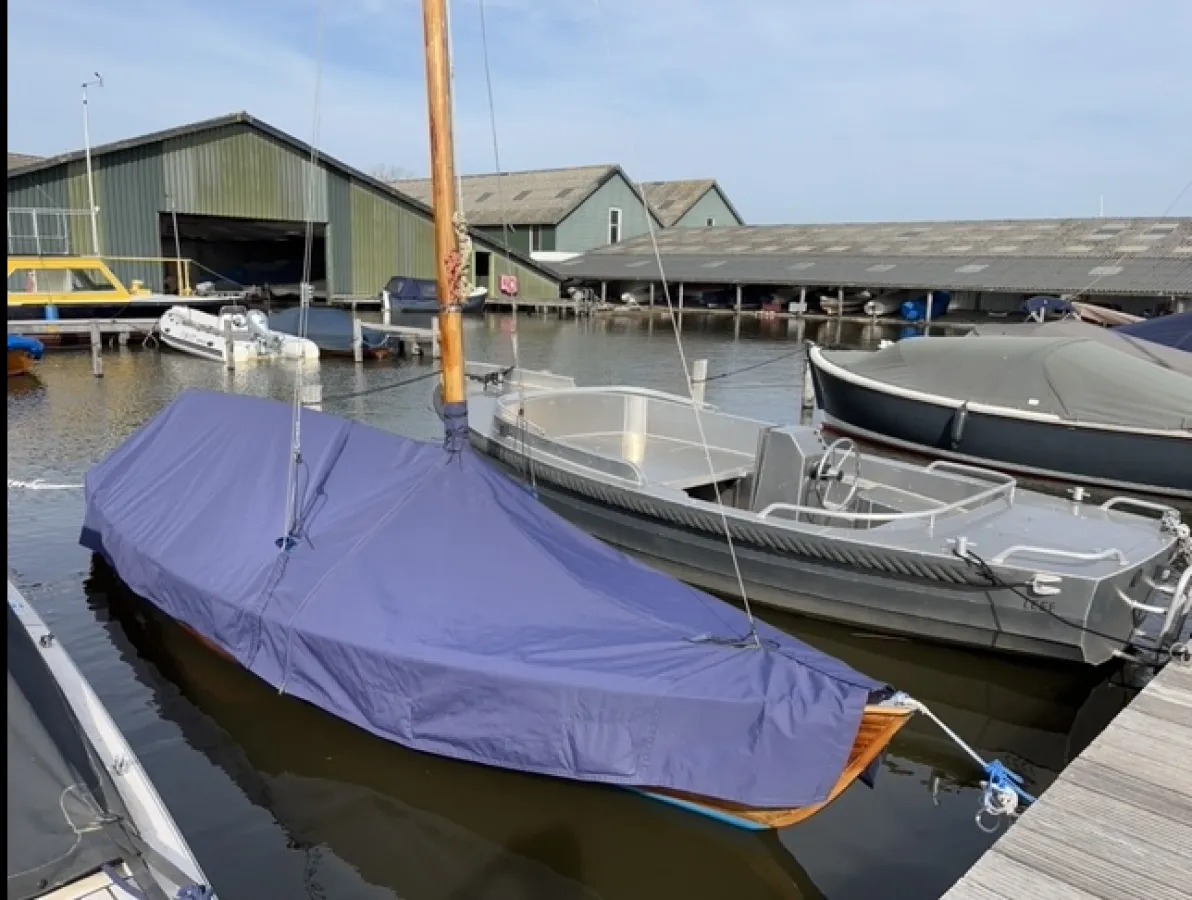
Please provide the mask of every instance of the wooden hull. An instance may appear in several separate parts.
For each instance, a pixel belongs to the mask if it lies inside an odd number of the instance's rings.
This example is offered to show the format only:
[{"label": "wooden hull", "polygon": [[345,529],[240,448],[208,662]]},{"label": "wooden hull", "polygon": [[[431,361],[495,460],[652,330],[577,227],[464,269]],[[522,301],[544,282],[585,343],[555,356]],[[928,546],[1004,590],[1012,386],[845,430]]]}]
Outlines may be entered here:
[{"label": "wooden hull", "polygon": [[[913,711],[907,707],[889,707],[867,706],[845,769],[825,801],[812,806],[793,808],[761,809],[676,791],[629,788],[650,798],[747,830],[767,830],[787,827],[802,822],[825,807],[851,786],[884,751],[903,726],[910,720]],[[234,662],[235,658],[187,624],[179,623],[182,628],[213,653]]]},{"label": "wooden hull", "polygon": [[765,830],[783,828],[800,823],[826,807],[856,781],[885,750],[896,735],[912,716],[912,710],[906,707],[888,707],[868,706],[865,711],[862,722],[850,753],[847,766],[826,800],[819,804],[796,808],[759,809],[685,793],[666,790],[647,790],[641,792],[655,799],[749,830]]},{"label": "wooden hull", "polygon": [[25,352],[21,350],[8,350],[8,377],[15,377],[30,374],[32,371],[34,360]]}]

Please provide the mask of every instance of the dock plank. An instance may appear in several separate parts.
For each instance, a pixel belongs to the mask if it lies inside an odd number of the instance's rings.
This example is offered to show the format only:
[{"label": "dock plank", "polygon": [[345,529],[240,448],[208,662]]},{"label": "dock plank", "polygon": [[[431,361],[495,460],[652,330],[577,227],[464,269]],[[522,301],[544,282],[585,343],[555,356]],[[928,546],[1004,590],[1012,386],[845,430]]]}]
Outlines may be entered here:
[{"label": "dock plank", "polygon": [[946,900],[1031,900],[1035,898],[1184,900],[1192,894],[1192,668],[1171,662],[1062,774],[1040,800],[1020,818],[945,895]]}]

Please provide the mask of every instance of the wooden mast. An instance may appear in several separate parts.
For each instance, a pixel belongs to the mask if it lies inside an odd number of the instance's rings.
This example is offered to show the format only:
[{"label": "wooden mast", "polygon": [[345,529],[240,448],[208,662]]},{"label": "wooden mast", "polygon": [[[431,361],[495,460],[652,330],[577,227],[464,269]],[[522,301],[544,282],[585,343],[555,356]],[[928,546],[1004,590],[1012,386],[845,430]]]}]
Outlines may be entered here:
[{"label": "wooden mast", "polygon": [[442,377],[442,398],[450,439],[452,427],[452,411],[459,415],[461,405],[465,403],[464,366],[461,313],[458,279],[462,264],[455,224],[454,152],[453,147],[446,0],[423,0],[425,52],[430,133],[432,195],[437,288],[439,300],[440,358]]}]

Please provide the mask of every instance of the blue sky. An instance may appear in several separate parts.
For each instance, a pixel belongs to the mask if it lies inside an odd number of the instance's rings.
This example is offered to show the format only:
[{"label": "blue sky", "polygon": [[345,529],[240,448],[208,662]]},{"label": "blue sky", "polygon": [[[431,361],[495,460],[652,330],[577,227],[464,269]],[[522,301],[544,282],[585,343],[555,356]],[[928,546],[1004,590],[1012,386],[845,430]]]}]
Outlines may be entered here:
[{"label": "blue sky", "polygon": [[[501,162],[508,169],[618,162],[639,180],[715,176],[751,222],[810,222],[1095,215],[1102,195],[1107,215],[1160,215],[1192,177],[1192,0],[607,0],[485,0]],[[305,139],[312,136],[319,11],[316,0],[9,0],[8,105],[9,150],[48,154],[81,147],[80,84],[98,69],[106,83],[92,99],[93,140],[113,140],[242,109]],[[428,170],[421,12],[417,0],[326,0],[320,147],[360,169],[388,164],[422,176]],[[494,161],[480,45],[479,0],[452,0],[456,80],[456,156],[462,172],[492,171]],[[1192,216],[1192,189],[1170,212]]]}]

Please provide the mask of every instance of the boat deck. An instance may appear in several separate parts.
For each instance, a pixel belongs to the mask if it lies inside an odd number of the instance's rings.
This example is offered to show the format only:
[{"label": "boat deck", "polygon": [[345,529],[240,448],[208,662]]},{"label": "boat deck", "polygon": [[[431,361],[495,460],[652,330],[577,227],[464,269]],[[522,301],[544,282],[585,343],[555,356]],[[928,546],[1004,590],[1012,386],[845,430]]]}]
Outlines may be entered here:
[{"label": "boat deck", "polygon": [[1039,801],[1021,817],[948,893],[944,900],[1089,900],[1186,899],[1192,889],[1192,666],[1174,662],[1169,664],[1067,769]]},{"label": "boat deck", "polygon": [[[631,433],[617,431],[570,435],[565,439],[568,444],[586,452],[613,459],[623,459],[635,465],[641,472],[645,482],[681,490],[701,485],[744,477],[755,469],[754,455],[716,447],[705,448],[699,444],[654,434],[639,438]],[[713,463],[709,467],[708,455]]]}]

